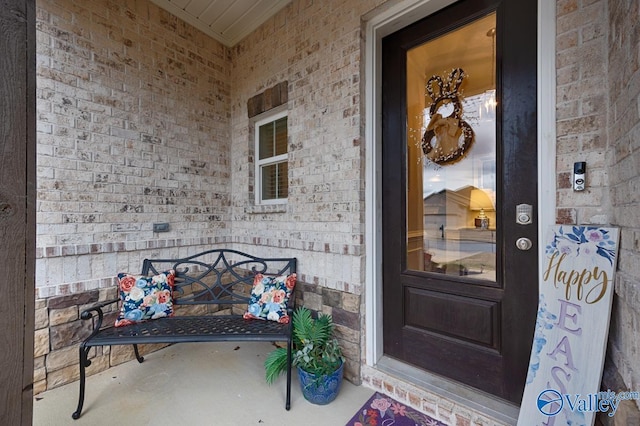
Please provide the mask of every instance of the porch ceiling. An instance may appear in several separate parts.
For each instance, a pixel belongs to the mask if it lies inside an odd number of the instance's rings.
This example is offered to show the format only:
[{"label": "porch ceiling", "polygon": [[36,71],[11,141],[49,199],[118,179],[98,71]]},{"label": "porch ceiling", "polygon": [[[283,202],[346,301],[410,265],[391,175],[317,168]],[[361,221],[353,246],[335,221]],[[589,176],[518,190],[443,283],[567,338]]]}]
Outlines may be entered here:
[{"label": "porch ceiling", "polygon": [[152,2],[202,31],[227,46],[231,47],[250,33],[290,2],[292,0],[152,0]]}]

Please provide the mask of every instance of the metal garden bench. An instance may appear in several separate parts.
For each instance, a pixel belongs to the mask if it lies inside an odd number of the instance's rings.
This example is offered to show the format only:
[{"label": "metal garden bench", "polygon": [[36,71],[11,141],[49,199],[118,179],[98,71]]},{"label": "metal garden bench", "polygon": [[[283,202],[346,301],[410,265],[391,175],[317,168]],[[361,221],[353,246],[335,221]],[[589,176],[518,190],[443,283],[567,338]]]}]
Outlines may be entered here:
[{"label": "metal garden bench", "polygon": [[[80,345],[79,351],[80,385],[78,406],[72,416],[75,420],[80,417],[84,403],[86,379],[85,369],[92,363],[87,354],[93,346],[132,345],[138,363],[144,361],[138,350],[139,344],[169,344],[187,342],[247,341],[252,342],[286,342],[288,353],[288,365],[286,377],[286,410],[290,410],[292,345],[292,334],[291,323],[280,323],[276,321],[244,318],[255,275],[260,274],[266,276],[289,276],[296,272],[296,258],[260,258],[234,250],[214,249],[181,259],[144,259],[141,276],[152,276],[170,270],[175,270],[175,283],[173,289],[173,305],[176,310],[176,315],[115,327],[112,323],[104,327],[103,320],[105,316],[104,308],[120,301],[120,299],[109,300],[84,310],[81,314],[82,320],[93,320],[93,331]],[[290,316],[294,303],[293,290],[286,306]]]}]

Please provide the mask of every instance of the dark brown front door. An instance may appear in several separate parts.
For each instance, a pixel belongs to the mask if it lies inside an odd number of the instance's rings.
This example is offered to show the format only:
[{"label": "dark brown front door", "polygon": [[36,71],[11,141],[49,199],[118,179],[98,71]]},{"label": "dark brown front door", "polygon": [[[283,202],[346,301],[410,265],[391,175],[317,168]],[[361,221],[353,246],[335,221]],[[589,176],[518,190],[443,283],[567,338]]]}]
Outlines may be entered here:
[{"label": "dark brown front door", "polygon": [[382,119],[384,351],[386,355],[517,403],[522,396],[533,334],[537,302],[537,184],[536,45],[537,1],[531,0],[476,1],[462,0],[412,25],[382,39]]}]

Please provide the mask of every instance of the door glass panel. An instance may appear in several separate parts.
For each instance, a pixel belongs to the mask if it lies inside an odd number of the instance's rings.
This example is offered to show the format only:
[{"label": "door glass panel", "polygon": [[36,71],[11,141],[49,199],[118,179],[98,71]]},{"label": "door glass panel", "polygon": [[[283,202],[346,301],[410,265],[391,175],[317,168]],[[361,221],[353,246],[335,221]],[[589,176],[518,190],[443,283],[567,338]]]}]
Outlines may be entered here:
[{"label": "door glass panel", "polygon": [[409,50],[407,54],[407,241],[406,265],[409,269],[492,281],[496,281],[496,195],[496,60],[495,39],[496,15],[493,13]]}]

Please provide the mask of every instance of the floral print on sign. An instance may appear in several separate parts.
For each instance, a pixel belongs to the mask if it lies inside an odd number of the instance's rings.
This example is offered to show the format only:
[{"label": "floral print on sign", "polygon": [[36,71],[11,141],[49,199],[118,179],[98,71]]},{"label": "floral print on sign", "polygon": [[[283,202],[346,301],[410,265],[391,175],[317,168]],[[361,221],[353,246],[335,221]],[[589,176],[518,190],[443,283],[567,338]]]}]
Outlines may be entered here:
[{"label": "floral print on sign", "polygon": [[289,323],[289,317],[287,311],[287,305],[296,283],[296,273],[289,275],[285,275],[274,277],[267,277],[261,274],[257,274],[254,279],[252,290],[247,312],[242,316],[246,319],[257,319],[270,320],[282,323]]},{"label": "floral print on sign", "polygon": [[547,255],[552,255],[556,253],[563,254],[569,257],[579,257],[583,255],[589,257],[596,254],[608,260],[611,265],[615,256],[615,251],[616,241],[612,240],[607,230],[605,229],[593,226],[573,226],[570,232],[565,232],[564,227],[559,227],[551,243],[545,247]]},{"label": "floral print on sign", "polygon": [[347,426],[416,426],[445,426],[445,424],[413,409],[385,395],[376,392],[364,405],[360,410],[347,424]]},{"label": "floral print on sign", "polygon": [[540,354],[547,342],[547,339],[545,335],[546,331],[552,329],[557,316],[547,310],[547,304],[544,299],[544,294],[540,294],[537,317],[536,321],[533,346],[529,366],[526,383],[532,383],[540,366]]},{"label": "floral print on sign", "polygon": [[173,308],[172,293],[174,284],[175,274],[174,270],[169,270],[157,275],[149,277],[143,276],[139,276],[123,273],[118,274],[119,290],[122,306],[118,318],[116,319],[115,326],[120,327],[143,321],[165,317],[173,316]]}]

